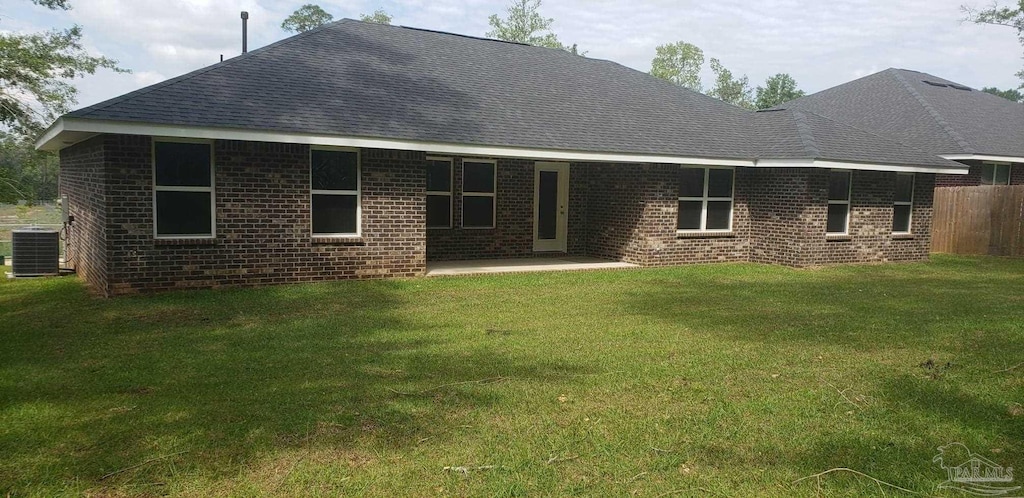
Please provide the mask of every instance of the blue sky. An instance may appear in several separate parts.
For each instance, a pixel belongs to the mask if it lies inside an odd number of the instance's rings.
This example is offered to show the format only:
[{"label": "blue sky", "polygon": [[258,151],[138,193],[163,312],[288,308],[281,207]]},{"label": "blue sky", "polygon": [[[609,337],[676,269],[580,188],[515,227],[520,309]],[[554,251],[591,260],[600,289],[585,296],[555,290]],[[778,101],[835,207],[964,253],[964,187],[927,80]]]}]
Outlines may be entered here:
[{"label": "blue sky", "polygon": [[[540,11],[556,20],[554,30],[564,43],[575,43],[591,57],[610,60],[647,72],[657,44],[684,40],[702,47],[708,58],[716,57],[735,73],[748,75],[755,86],[773,73],[790,72],[805,90],[813,92],[892,66],[927,72],[978,88],[983,86],[1016,87],[1020,82],[1012,75],[1024,65],[1021,48],[1012,29],[959,23],[961,0],[835,0],[831,1],[765,0],[672,1],[668,0],[545,0]],[[230,58],[240,51],[240,10],[250,11],[250,50],[289,36],[278,27],[285,16],[308,1],[226,0],[73,0],[71,12],[50,11],[25,0],[6,0],[0,10],[0,31],[33,31],[79,24],[85,29],[87,47],[93,52],[117,59],[134,74],[122,75],[105,72],[78,81],[81,107],[217,62],[221,54]],[[394,15],[394,24],[483,36],[488,29],[487,16],[505,11],[505,0],[333,0],[316,2],[337,18],[352,17],[381,8]]]}]

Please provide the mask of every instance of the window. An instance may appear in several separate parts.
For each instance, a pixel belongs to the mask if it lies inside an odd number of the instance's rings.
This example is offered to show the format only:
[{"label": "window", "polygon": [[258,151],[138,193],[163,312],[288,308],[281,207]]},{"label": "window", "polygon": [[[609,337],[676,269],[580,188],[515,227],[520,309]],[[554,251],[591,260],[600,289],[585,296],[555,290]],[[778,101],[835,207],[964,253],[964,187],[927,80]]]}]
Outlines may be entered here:
[{"label": "window", "polygon": [[682,167],[680,174],[677,227],[678,231],[695,232],[729,232],[732,227],[733,195],[734,189],[734,169]]},{"label": "window", "polygon": [[827,234],[847,234],[848,230],[850,214],[850,203],[852,187],[852,171],[831,171],[829,181],[828,207],[827,218]]},{"label": "window", "polygon": [[358,236],[360,228],[360,176],[359,155],[358,151],[333,149],[311,149],[311,204],[312,232],[314,236],[337,237]]},{"label": "window", "polygon": [[212,146],[210,142],[167,141],[154,140],[153,147],[154,209],[154,235],[158,238],[212,238],[214,234],[214,200]]},{"label": "window", "polygon": [[495,161],[463,160],[463,187],[462,224],[463,228],[478,229],[495,228],[496,172],[496,166]]},{"label": "window", "polygon": [[982,163],[981,168],[981,185],[1009,185],[1010,181],[1010,164],[1002,163]]},{"label": "window", "polygon": [[902,234],[907,234],[911,232],[911,221],[913,201],[913,194],[915,179],[915,174],[910,174],[901,173],[896,176],[894,202],[893,233]]},{"label": "window", "polygon": [[452,212],[452,159],[427,158],[426,185],[427,195],[426,223],[427,229],[446,229],[451,228]]}]

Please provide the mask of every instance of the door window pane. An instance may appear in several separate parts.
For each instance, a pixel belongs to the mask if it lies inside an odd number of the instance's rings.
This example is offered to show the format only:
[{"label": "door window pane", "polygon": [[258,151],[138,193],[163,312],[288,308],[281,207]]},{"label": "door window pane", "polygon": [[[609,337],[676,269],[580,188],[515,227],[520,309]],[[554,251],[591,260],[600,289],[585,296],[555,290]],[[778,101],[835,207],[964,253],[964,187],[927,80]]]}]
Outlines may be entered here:
[{"label": "door window pane", "polygon": [[551,240],[557,238],[558,182],[558,172],[554,171],[540,171],[539,176],[538,209],[538,238],[544,240]]}]

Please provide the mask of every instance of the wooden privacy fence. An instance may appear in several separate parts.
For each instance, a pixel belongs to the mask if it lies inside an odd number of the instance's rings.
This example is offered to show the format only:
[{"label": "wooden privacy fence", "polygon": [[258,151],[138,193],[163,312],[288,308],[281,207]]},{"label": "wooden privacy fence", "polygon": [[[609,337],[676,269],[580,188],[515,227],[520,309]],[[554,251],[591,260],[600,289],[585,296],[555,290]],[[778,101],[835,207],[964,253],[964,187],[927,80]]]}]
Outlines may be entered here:
[{"label": "wooden privacy fence", "polygon": [[1004,186],[944,187],[935,189],[932,246],[932,252],[962,254],[983,254],[1003,256],[1024,256],[1024,185]]}]

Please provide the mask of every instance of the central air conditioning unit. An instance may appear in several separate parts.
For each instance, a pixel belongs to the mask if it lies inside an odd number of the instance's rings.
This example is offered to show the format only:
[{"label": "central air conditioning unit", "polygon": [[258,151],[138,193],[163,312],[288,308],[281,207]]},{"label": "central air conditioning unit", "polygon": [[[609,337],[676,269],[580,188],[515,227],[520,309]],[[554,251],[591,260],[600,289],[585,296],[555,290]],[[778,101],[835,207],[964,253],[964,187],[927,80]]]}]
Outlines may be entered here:
[{"label": "central air conditioning unit", "polygon": [[40,227],[31,227],[12,230],[12,274],[16,277],[55,275],[59,274],[59,246],[60,242],[59,231]]}]

